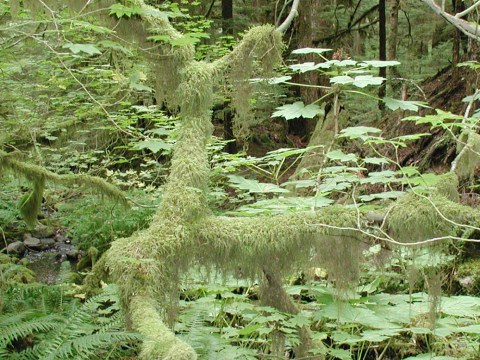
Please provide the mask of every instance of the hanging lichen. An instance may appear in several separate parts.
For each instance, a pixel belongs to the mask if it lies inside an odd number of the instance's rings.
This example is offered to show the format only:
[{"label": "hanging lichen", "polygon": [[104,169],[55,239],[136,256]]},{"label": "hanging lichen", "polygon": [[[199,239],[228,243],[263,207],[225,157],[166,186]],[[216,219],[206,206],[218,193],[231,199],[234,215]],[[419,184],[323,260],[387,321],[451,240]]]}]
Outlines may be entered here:
[{"label": "hanging lichen", "polygon": [[466,130],[462,132],[459,138],[459,142],[457,144],[457,151],[458,155],[454,162],[453,167],[459,178],[471,178],[478,165],[480,161],[480,135],[471,130]]},{"label": "hanging lichen", "polygon": [[267,77],[276,65],[281,62],[281,55],[284,47],[281,38],[281,33],[277,32],[273,26],[269,25],[255,27],[246,32],[242,40],[239,44],[233,51],[216,62],[215,66],[224,71],[228,86],[227,97],[231,97],[231,105],[235,113],[234,122],[234,133],[235,137],[241,140],[248,138],[250,127],[256,124],[252,108],[253,108],[251,99],[256,86],[249,81],[249,79],[261,76]]}]

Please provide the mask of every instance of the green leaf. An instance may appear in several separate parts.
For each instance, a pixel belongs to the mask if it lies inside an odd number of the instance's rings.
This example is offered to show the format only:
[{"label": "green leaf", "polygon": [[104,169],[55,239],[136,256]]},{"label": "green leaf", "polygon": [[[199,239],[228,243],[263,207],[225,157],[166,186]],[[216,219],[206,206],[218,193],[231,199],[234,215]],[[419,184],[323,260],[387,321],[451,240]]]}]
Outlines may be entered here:
[{"label": "green leaf", "polygon": [[200,40],[200,39],[196,37],[188,36],[187,35],[176,39],[171,39],[170,42],[172,46],[182,46],[193,45],[201,41]]},{"label": "green leaf", "polygon": [[97,43],[97,45],[99,45],[105,48],[116,50],[120,51],[126,55],[131,56],[133,55],[131,51],[123,46],[117,42],[112,41],[108,40],[102,40]]},{"label": "green leaf", "polygon": [[294,102],[296,103],[284,105],[276,108],[276,111],[272,115],[272,117],[285,117],[286,120],[289,120],[301,117],[308,118],[313,118],[317,115],[324,114],[324,110],[318,105],[312,104],[305,106],[303,102]]},{"label": "green leaf", "polygon": [[66,44],[62,47],[69,49],[72,53],[77,54],[82,52],[87,54],[90,55],[96,55],[101,54],[101,52],[98,48],[91,44],[75,44],[69,43],[71,44]]},{"label": "green leaf", "polygon": [[306,62],[304,63],[298,64],[294,64],[289,66],[293,71],[297,71],[301,73],[306,73],[304,72],[315,70],[319,68],[321,66],[318,64],[313,63],[315,62]]},{"label": "green leaf", "polygon": [[136,83],[131,82],[130,84],[129,82],[129,87],[134,90],[140,91],[144,91],[152,93],[154,92],[154,89],[148,86]]},{"label": "green leaf", "polygon": [[400,62],[396,61],[388,61],[374,60],[370,60],[368,61],[364,61],[358,65],[361,65],[359,66],[365,65],[374,67],[378,68],[381,67],[396,66],[401,64]]},{"label": "green leaf", "polygon": [[247,179],[242,176],[236,175],[229,175],[228,177],[232,187],[238,188],[239,189],[246,190],[251,193],[288,193],[289,191],[274,184],[268,183],[262,183],[257,180]]},{"label": "green leaf", "polygon": [[281,76],[283,77],[265,78],[255,78],[249,79],[249,82],[252,83],[258,83],[264,81],[265,81],[269,84],[278,84],[291,80],[292,77],[290,76]]},{"label": "green leaf", "polygon": [[361,76],[356,76],[352,84],[357,87],[363,88],[369,85],[381,85],[385,79],[386,78],[380,77],[376,77],[369,75],[359,75]]},{"label": "green leaf", "polygon": [[381,131],[380,129],[373,127],[361,126],[357,126],[355,127],[349,127],[341,130],[339,137],[347,137],[351,139],[355,139],[360,138],[363,140],[365,140],[371,136],[365,136],[366,134],[371,133],[380,133]]},{"label": "green leaf", "polygon": [[354,79],[352,77],[345,75],[341,75],[343,76],[335,76],[330,79],[330,82],[333,84],[348,84],[353,83]]},{"label": "green leaf", "polygon": [[171,150],[172,146],[172,145],[160,139],[154,139],[156,140],[151,140],[141,141],[137,143],[134,144],[134,149],[138,150],[147,149],[153,152],[154,153],[156,153],[162,150],[166,150],[167,151]]},{"label": "green leaf", "polygon": [[310,53],[319,54],[323,54],[321,53],[332,51],[332,49],[320,48],[315,48],[305,47],[307,48],[303,48],[297,49],[292,51],[292,54],[312,54]]},{"label": "green leaf", "polygon": [[130,7],[123,5],[119,3],[114,4],[109,7],[110,11],[109,15],[114,15],[120,18],[124,16],[129,17],[129,18],[133,15],[141,14],[142,10],[140,7]]},{"label": "green leaf", "polygon": [[147,39],[155,42],[170,42],[171,38],[169,36],[165,35],[155,35],[151,36],[148,36]]},{"label": "green leaf", "polygon": [[414,111],[418,111],[418,106],[424,107],[428,107],[424,102],[416,101],[406,101],[389,98],[390,97],[386,97],[382,99],[382,100],[388,108],[394,111],[398,109]]},{"label": "green leaf", "polygon": [[249,326],[238,331],[238,334],[241,335],[247,336],[251,334],[264,325],[262,324],[254,324],[256,325]]},{"label": "green leaf", "polygon": [[395,199],[405,195],[405,192],[399,191],[387,191],[389,192],[375,193],[376,194],[363,195],[359,196],[360,200],[366,202],[371,201],[375,199]]},{"label": "green leaf", "polygon": [[368,164],[372,164],[376,165],[387,164],[389,163],[387,159],[385,158],[371,157],[373,158],[364,158],[363,161]]},{"label": "green leaf", "polygon": [[344,153],[340,150],[335,150],[326,154],[327,157],[332,160],[337,160],[342,162],[357,161],[357,157],[355,154],[349,153],[351,154],[346,154]]},{"label": "green leaf", "polygon": [[114,33],[114,31],[108,28],[92,24],[92,23],[84,21],[67,19],[69,20],[63,20],[59,22],[63,23],[67,23],[67,22],[74,26],[81,27],[87,30],[88,30],[101,34],[105,34]]}]

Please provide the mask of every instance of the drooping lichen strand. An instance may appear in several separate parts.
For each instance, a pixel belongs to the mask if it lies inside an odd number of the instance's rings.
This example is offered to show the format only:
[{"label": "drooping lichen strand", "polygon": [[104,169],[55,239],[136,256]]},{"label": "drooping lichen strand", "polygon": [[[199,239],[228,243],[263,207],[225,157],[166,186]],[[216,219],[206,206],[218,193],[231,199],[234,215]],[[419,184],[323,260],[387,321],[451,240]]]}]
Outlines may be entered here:
[{"label": "drooping lichen strand", "polygon": [[456,166],[455,171],[458,175],[459,178],[469,178],[473,177],[473,174],[476,169],[478,164],[480,161],[480,135],[471,130],[465,130],[460,136],[459,140],[460,140],[457,144],[457,151],[458,155],[454,162]]},{"label": "drooping lichen strand", "polygon": [[[149,55],[152,65],[151,71],[154,75],[155,83],[155,94],[158,105],[163,103],[172,109],[180,106],[179,100],[181,101],[177,95],[176,90],[183,80],[180,74],[191,61],[193,59],[195,52],[194,46],[190,44],[179,45],[175,46],[171,45],[171,41],[184,37],[184,35],[177,31],[172,25],[168,19],[163,16],[155,16],[159,11],[152,6],[145,4],[143,0],[134,0],[131,5],[142,8],[141,17],[144,23],[148,24],[149,30],[155,35],[166,36],[170,41],[165,41],[157,44],[155,50],[150,51]],[[146,39],[138,39],[142,42]]]},{"label": "drooping lichen strand", "polygon": [[281,56],[284,46],[281,33],[277,32],[273,26],[269,25],[265,25],[252,28],[245,34],[241,42],[235,47],[231,53],[226,55],[214,63],[216,69],[223,72],[228,80],[229,88],[228,94],[231,98],[231,105],[235,112],[234,125],[234,135],[240,139],[246,139],[249,134],[249,127],[255,124],[251,99],[255,86],[249,82],[249,78],[268,76],[272,69],[281,62]]},{"label": "drooping lichen strand", "polygon": [[[254,279],[263,276],[263,269],[266,267],[281,274],[287,274],[302,268],[300,264],[316,265],[327,268],[330,278],[335,281],[338,286],[344,289],[352,285],[358,275],[358,264],[361,258],[361,249],[360,234],[352,230],[356,225],[357,215],[354,209],[338,206],[333,206],[316,212],[293,213],[288,215],[270,216],[262,216],[251,218],[209,217],[201,221],[198,231],[203,245],[200,257],[203,264],[212,264],[226,273],[231,272],[235,275]],[[345,263],[351,264],[345,267]]]}]

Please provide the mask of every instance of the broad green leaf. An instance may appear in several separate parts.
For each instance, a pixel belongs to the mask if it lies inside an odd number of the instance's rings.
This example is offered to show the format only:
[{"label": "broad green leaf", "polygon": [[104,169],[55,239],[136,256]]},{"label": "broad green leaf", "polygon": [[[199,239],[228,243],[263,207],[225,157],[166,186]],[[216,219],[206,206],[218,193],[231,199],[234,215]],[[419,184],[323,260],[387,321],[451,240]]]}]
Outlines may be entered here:
[{"label": "broad green leaf", "polygon": [[370,60],[368,61],[364,61],[358,65],[360,65],[360,66],[364,64],[368,66],[376,67],[377,68],[381,67],[396,66],[401,64],[400,62],[396,61],[388,61],[374,60]]},{"label": "broad green leaf", "polygon": [[182,46],[193,45],[201,41],[200,40],[200,39],[196,37],[188,36],[183,36],[181,37],[176,39],[172,39],[170,40],[170,44],[173,46]]},{"label": "broad green leaf", "polygon": [[281,76],[283,77],[264,78],[255,78],[249,79],[249,82],[252,83],[258,83],[264,81],[265,81],[269,84],[275,85],[273,84],[279,84],[287,81],[292,79],[292,77],[290,76]]},{"label": "broad green leaf", "polygon": [[165,35],[155,35],[151,36],[148,36],[147,39],[155,42],[170,42],[171,38],[169,36]]},{"label": "broad green leaf", "polygon": [[320,67],[319,64],[315,64],[314,62],[306,62],[304,63],[298,64],[294,64],[289,66],[293,71],[297,71],[301,73],[306,73],[304,72],[315,70],[319,68]]},{"label": "broad green leaf", "polygon": [[472,69],[479,69],[480,67],[480,63],[476,61],[468,61],[464,62],[457,64],[457,67],[470,67]]},{"label": "broad green leaf", "polygon": [[143,11],[140,7],[131,7],[123,5],[119,3],[114,4],[109,7],[110,11],[109,15],[114,15],[120,18],[124,16],[129,17],[139,14]]},{"label": "broad green leaf", "polygon": [[363,161],[368,164],[372,164],[376,165],[387,164],[389,163],[387,159],[385,158],[371,157],[373,158],[368,157],[370,158],[364,158]]},{"label": "broad green leaf", "polygon": [[76,54],[82,53],[81,52],[85,53],[89,55],[96,55],[101,54],[101,51],[95,46],[91,44],[75,44],[69,43],[71,44],[66,44],[62,47],[67,48],[73,53]]},{"label": "broad green leaf", "polygon": [[406,101],[394,99],[388,97],[384,97],[382,101],[384,102],[387,107],[393,111],[394,111],[398,109],[414,111],[418,111],[419,106],[423,107],[427,107],[426,106],[424,102],[416,101]]},{"label": "broad green leaf", "polygon": [[251,334],[264,325],[262,324],[255,324],[251,326],[249,326],[247,327],[239,330],[238,333],[240,335],[244,335],[246,336]]},{"label": "broad green leaf", "polygon": [[472,101],[472,100],[475,101],[480,100],[480,92],[477,92],[479,93],[473,95],[467,96],[462,99],[462,102],[464,102],[468,103]]},{"label": "broad green leaf", "polygon": [[108,40],[102,40],[97,43],[97,45],[99,45],[105,48],[116,50],[120,51],[126,55],[131,56],[133,55],[131,51],[123,46],[117,42],[112,41]]},{"label": "broad green leaf", "polygon": [[335,150],[326,154],[327,157],[332,160],[337,160],[342,162],[357,161],[357,157],[355,154],[349,153],[351,154],[346,154],[344,153],[340,150]]},{"label": "broad green leaf", "polygon": [[134,144],[134,149],[140,150],[144,149],[148,149],[154,153],[156,153],[162,150],[166,150],[167,151],[171,150],[172,146],[172,145],[160,139],[156,139],[152,140],[148,140],[142,141],[139,142]]},{"label": "broad green leaf", "polygon": [[129,83],[129,87],[134,90],[141,91],[152,92],[150,93],[154,92],[154,89],[148,86],[136,83]]},{"label": "broad green leaf", "polygon": [[371,201],[375,199],[395,199],[405,195],[405,192],[399,191],[387,191],[389,192],[375,193],[376,194],[363,195],[359,196],[360,200],[366,202]]},{"label": "broad green leaf", "polygon": [[276,108],[276,111],[272,115],[272,117],[285,117],[286,120],[289,120],[301,117],[308,118],[313,118],[317,115],[325,113],[324,111],[319,105],[312,104],[305,106],[303,102],[294,102],[296,103],[284,105]]},{"label": "broad green leaf", "polygon": [[354,127],[349,127],[341,130],[339,137],[347,137],[351,139],[355,139],[360,138],[364,139],[368,137],[364,136],[370,133],[379,133],[382,131],[379,129],[374,127],[360,126],[356,126]]},{"label": "broad green leaf", "polygon": [[402,181],[403,184],[408,184],[412,186],[425,186],[427,187],[435,185],[439,180],[441,176],[431,173],[427,173],[411,178],[404,178]]},{"label": "broad green leaf", "polygon": [[84,21],[68,19],[69,20],[63,20],[59,22],[64,23],[68,23],[74,26],[75,26],[81,27],[87,30],[90,30],[97,33],[101,34],[105,34],[114,33],[114,31],[108,28],[92,24],[92,23]]},{"label": "broad green leaf", "polygon": [[424,353],[426,354],[422,354],[415,356],[411,356],[403,359],[406,360],[458,360],[465,359],[464,357],[460,357],[456,356],[455,357],[447,356],[437,356],[436,357],[434,353]]},{"label": "broad green leaf", "polygon": [[246,190],[251,193],[288,193],[289,191],[274,184],[268,183],[262,183],[257,180],[251,179],[247,179],[242,176],[236,175],[229,175],[228,177],[230,181],[231,186],[239,189]]},{"label": "broad green leaf", "polygon": [[292,197],[278,198],[258,201],[252,204],[242,206],[234,211],[228,213],[231,215],[246,215],[250,216],[254,215],[275,214],[282,214],[297,211],[309,211],[331,205],[334,201],[328,198],[321,196],[315,197]]},{"label": "broad green leaf", "polygon": [[352,84],[357,87],[363,88],[369,85],[381,85],[385,79],[386,78],[380,77],[376,77],[369,75],[359,75],[361,76],[356,76]]},{"label": "broad green leaf", "polygon": [[335,358],[337,359],[344,360],[350,360],[352,359],[350,351],[348,351],[344,349],[329,349],[328,352],[331,355]]},{"label": "broad green leaf", "polygon": [[386,171],[374,172],[370,172],[366,178],[362,178],[360,179],[360,183],[365,184],[365,183],[374,184],[378,183],[385,184],[393,182],[397,182],[401,180],[396,178],[395,177],[396,172],[389,170],[384,170]]},{"label": "broad green leaf", "polygon": [[335,76],[330,79],[330,82],[333,84],[349,84],[353,83],[354,79],[351,77],[346,75],[343,75],[339,76]]},{"label": "broad green leaf", "polygon": [[292,54],[312,54],[310,53],[319,54],[323,54],[321,53],[332,51],[332,49],[320,48],[315,48],[305,47],[307,48],[303,48],[297,49],[292,51]]}]

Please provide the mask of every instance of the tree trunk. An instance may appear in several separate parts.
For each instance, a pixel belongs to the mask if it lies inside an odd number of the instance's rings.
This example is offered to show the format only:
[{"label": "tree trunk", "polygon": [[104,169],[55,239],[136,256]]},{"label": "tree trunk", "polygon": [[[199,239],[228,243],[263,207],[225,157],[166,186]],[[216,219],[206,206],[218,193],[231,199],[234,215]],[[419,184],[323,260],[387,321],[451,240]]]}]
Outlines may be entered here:
[{"label": "tree trunk", "polygon": [[[379,0],[379,60],[386,60],[386,15],[385,4],[386,0]],[[386,91],[386,87],[384,82],[379,88],[378,93],[378,97],[381,98],[385,97]],[[386,67],[380,67],[379,72],[379,76],[386,78]],[[383,111],[385,107],[384,103],[380,100],[378,104],[380,110]]]},{"label": "tree trunk", "polygon": [[[225,147],[226,152],[233,154],[237,151],[237,143],[235,137],[233,133],[233,115],[231,110],[229,101],[225,101],[224,104],[223,114],[224,128],[224,139],[230,141]],[[223,18],[222,26],[223,34],[226,35],[233,36],[233,0],[222,0],[222,20]]]},{"label": "tree trunk", "polygon": [[[395,60],[397,56],[397,49],[398,27],[398,15],[400,7],[400,0],[390,0],[392,7],[390,13],[390,34],[388,44],[388,54],[387,56],[388,60]],[[390,80],[395,77],[399,77],[398,67],[393,66],[389,68],[389,74]],[[394,87],[392,83],[392,90],[395,90],[399,88],[399,86]]]}]

